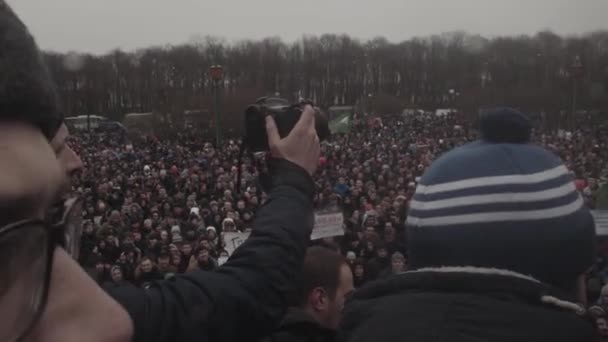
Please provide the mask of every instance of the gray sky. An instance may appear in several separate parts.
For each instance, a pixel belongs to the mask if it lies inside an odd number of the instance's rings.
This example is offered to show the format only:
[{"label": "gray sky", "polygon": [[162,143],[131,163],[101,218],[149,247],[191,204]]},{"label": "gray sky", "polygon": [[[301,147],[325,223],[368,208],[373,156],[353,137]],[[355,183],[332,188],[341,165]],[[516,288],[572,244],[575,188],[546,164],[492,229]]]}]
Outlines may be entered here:
[{"label": "gray sky", "polygon": [[562,34],[582,33],[600,29],[608,29],[608,0],[298,0],[40,0],[7,0],[28,26],[42,48],[58,51],[74,50],[83,52],[104,53],[115,48],[130,50],[155,45],[184,43],[196,36],[214,35],[232,39],[278,36],[290,42],[305,34],[344,33],[364,39],[380,35],[394,41],[461,29],[486,36],[527,33],[532,34],[546,28]]}]

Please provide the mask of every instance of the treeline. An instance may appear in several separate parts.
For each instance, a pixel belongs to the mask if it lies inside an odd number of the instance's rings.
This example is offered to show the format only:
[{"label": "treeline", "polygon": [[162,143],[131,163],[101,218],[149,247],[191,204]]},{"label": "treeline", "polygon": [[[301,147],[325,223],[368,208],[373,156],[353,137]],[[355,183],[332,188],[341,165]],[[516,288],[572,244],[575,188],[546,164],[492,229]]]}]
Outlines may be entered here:
[{"label": "treeline", "polygon": [[576,91],[577,108],[606,110],[608,106],[608,31],[573,37],[561,37],[550,32],[542,32],[532,36],[489,38],[457,32],[393,43],[381,38],[363,41],[344,35],[307,36],[293,43],[286,43],[275,37],[257,41],[249,40],[230,43],[218,38],[208,37],[183,45],[150,48],[133,52],[114,51],[105,55],[45,53],[60,92],[66,115],[99,114],[117,118],[129,112],[156,112],[171,115],[180,115],[186,110],[211,110],[212,85],[207,72],[212,64],[224,66],[223,99],[223,115],[230,116],[258,96],[278,93],[287,98],[305,97],[325,106],[336,104],[357,104],[379,112],[408,107],[424,108],[455,107],[471,111],[481,107],[504,104],[549,114],[572,109],[573,96]]}]

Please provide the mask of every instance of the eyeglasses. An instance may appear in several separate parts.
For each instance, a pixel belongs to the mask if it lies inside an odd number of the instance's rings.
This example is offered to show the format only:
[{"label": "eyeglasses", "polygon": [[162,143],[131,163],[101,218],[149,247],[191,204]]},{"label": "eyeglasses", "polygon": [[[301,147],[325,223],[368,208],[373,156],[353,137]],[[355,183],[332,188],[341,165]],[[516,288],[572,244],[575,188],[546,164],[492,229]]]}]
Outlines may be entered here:
[{"label": "eyeglasses", "polygon": [[62,211],[59,222],[32,219],[15,222],[0,228],[0,260],[5,260],[0,269],[0,316],[3,320],[3,325],[12,328],[8,336],[0,335],[0,341],[21,342],[39,319],[46,306],[51,278],[53,257],[56,246],[62,246],[74,259],[78,259],[82,229],[82,201],[78,197],[66,201]]}]

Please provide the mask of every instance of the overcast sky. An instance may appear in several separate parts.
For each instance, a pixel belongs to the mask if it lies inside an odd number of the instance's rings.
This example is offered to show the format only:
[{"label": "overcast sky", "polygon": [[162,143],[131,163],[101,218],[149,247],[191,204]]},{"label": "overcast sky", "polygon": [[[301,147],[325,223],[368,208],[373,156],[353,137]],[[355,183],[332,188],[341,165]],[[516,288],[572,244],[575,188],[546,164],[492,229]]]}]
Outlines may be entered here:
[{"label": "overcast sky", "polygon": [[344,33],[363,39],[381,35],[392,41],[399,41],[416,36],[425,36],[448,31],[463,30],[488,36],[525,33],[530,35],[546,28],[562,34],[575,34],[608,28],[608,0],[296,0],[53,0],[7,0],[28,26],[42,48],[58,51],[74,51],[101,53],[117,48],[129,50],[155,45],[184,43],[197,36],[213,35],[233,39],[278,36],[290,42],[305,34]]}]

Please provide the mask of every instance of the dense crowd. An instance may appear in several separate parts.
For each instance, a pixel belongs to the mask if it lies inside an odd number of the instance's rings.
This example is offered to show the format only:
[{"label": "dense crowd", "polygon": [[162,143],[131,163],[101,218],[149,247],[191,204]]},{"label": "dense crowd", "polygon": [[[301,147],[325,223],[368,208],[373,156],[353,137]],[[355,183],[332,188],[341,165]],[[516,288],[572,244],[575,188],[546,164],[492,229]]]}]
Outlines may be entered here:
[{"label": "dense crowd", "polygon": [[[123,131],[99,131],[92,134],[73,132],[72,145],[83,160],[86,170],[74,179],[74,190],[84,194],[84,235],[81,246],[81,262],[102,286],[146,286],[150,282],[194,269],[214,270],[228,255],[223,239],[223,233],[250,230],[256,210],[266,197],[258,181],[263,164],[255,157],[245,157],[239,165],[239,140],[227,140],[217,149],[210,143],[211,137],[198,135],[196,129],[189,129],[159,139],[152,135],[127,136]],[[412,117],[399,116],[376,118],[367,116],[355,119],[348,134],[335,136],[323,145],[317,173],[315,205],[318,210],[338,207],[344,213],[345,231],[343,236],[330,237],[315,242],[341,251],[352,266],[356,288],[369,281],[407,270],[407,260],[405,224],[408,202],[414,193],[418,179],[433,160],[444,152],[474,139],[476,133],[464,119],[456,115],[444,116],[427,115]],[[608,158],[608,135],[582,122],[578,130],[571,132],[535,132],[533,140],[558,154],[577,179],[576,184],[589,206],[593,208],[601,174]],[[240,166],[241,170],[241,192],[237,187]]]},{"label": "dense crowd", "polygon": [[[337,134],[321,144],[315,130],[315,109],[305,104],[298,122],[287,136],[280,138],[278,125],[270,115],[265,118],[270,153],[244,153],[240,139],[218,141],[215,147],[200,127],[156,127],[153,134],[140,134],[111,124],[91,132],[75,132],[71,140],[58,101],[57,90],[31,34],[6,3],[0,0],[0,50],[5,51],[1,79],[0,138],[3,175],[0,179],[0,253],[5,261],[0,284],[0,341],[274,341],[438,341],[608,341],[608,248],[595,252],[597,237],[594,220],[607,231],[608,211],[591,213],[589,208],[607,208],[608,190],[605,179],[608,134],[584,115],[569,118],[570,131],[538,131],[522,112],[506,108],[492,109],[479,118],[479,134],[462,115],[356,116],[344,135]],[[532,145],[532,141],[556,153]]]}]

